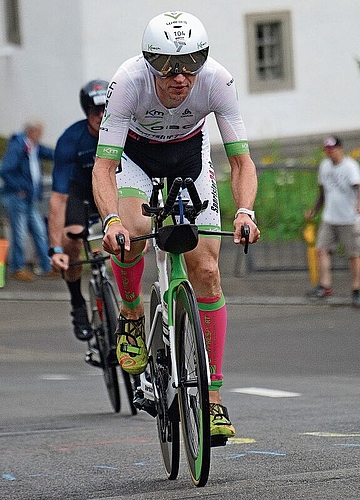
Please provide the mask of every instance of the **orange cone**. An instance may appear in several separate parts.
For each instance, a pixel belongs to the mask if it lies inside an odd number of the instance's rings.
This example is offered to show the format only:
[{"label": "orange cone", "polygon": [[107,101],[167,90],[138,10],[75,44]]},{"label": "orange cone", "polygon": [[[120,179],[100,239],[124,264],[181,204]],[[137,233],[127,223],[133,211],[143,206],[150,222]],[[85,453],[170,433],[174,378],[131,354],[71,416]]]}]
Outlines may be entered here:
[{"label": "orange cone", "polygon": [[6,264],[7,252],[8,252],[9,244],[8,240],[4,239],[0,239],[0,288],[4,287],[5,285]]},{"label": "orange cone", "polygon": [[303,236],[308,246],[307,249],[307,257],[309,273],[311,283],[315,286],[318,282],[318,263],[317,254],[315,246],[316,236],[316,231],[315,224],[311,222],[307,222],[305,228],[303,232]]}]

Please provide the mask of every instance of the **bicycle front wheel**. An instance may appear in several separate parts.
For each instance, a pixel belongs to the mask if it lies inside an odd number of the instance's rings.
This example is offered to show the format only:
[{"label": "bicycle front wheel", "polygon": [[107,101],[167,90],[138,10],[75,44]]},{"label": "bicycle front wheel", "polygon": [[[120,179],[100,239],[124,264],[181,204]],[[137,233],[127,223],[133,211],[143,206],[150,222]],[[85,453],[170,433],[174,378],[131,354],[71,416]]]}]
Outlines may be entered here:
[{"label": "bicycle front wheel", "polygon": [[98,308],[98,312],[101,319],[101,328],[98,337],[98,344],[102,366],[103,374],[106,387],[111,404],[116,413],[120,412],[121,404],[120,393],[115,361],[113,353],[114,351],[114,333],[116,328],[117,306],[113,290],[109,282],[105,281],[101,285],[101,293],[96,302]]},{"label": "bicycle front wheel", "polygon": [[[156,405],[157,413],[156,419],[162,457],[166,474],[169,480],[176,479],[179,471],[180,445],[179,420],[177,398],[173,401],[170,408],[168,408],[167,391],[169,380],[170,366],[170,355],[167,348],[164,343],[163,338],[162,316],[158,315],[155,327],[154,335],[150,350],[152,369],[152,375],[153,383],[157,397],[155,401]],[[161,302],[160,288],[158,283],[154,283],[151,289],[150,300],[150,324],[153,324],[154,319],[157,307]]]},{"label": "bicycle front wheel", "polygon": [[204,339],[196,299],[190,283],[184,282],[178,286],[176,293],[175,314],[175,325],[176,353],[178,365],[179,387],[178,391],[179,397],[180,416],[184,445],[192,481],[197,486],[204,486],[208,478],[210,466],[210,424],[209,401],[209,390],[207,372],[207,363]]}]

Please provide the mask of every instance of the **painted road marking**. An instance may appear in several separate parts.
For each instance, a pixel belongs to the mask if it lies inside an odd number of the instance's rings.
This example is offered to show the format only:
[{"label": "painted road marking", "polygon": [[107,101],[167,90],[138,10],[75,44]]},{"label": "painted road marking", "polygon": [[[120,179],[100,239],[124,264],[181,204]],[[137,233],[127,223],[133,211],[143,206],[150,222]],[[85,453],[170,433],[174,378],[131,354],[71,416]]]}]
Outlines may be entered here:
[{"label": "painted road marking", "polygon": [[246,453],[253,454],[269,455],[276,456],[286,456],[286,454],[281,452],[265,451],[251,450],[247,450]]},{"label": "painted road marking", "polygon": [[304,435],[320,437],[360,437],[360,432],[350,433],[342,433],[324,432],[319,431],[315,432],[306,432],[302,434]]},{"label": "painted road marking", "polygon": [[76,378],[72,376],[64,374],[46,374],[39,377],[40,379],[45,380],[59,381],[64,380],[72,380]]},{"label": "painted road marking", "polygon": [[2,478],[6,480],[12,481],[16,480],[16,477],[11,474],[7,473],[6,474],[2,474]]},{"label": "painted road marking", "polygon": [[233,454],[228,457],[228,459],[234,459],[246,457],[248,454],[272,456],[281,457],[285,457],[287,453],[272,451],[252,450],[246,450],[245,452],[236,454]]},{"label": "painted road marking", "polygon": [[335,446],[352,447],[360,447],[360,444],[354,443],[338,443],[333,445]]},{"label": "painted road marking", "polygon": [[100,376],[101,374],[102,373],[96,371],[96,372],[91,371],[84,374],[79,375],[61,374],[46,374],[38,376],[39,379],[42,380],[61,381],[64,380],[78,380],[83,378],[87,378],[90,376]]},{"label": "painted road marking", "polygon": [[109,466],[103,465],[95,465],[92,467],[100,469],[115,470],[120,470],[116,467]]},{"label": "painted road marking", "polygon": [[239,388],[233,389],[229,392],[234,392],[244,394],[259,396],[274,398],[283,398],[298,397],[302,395],[299,393],[291,392],[279,390],[268,389],[264,388],[249,387],[247,388]]},{"label": "painted road marking", "polygon": [[229,438],[229,440],[231,443],[238,444],[251,444],[256,443],[256,440],[252,438]]}]

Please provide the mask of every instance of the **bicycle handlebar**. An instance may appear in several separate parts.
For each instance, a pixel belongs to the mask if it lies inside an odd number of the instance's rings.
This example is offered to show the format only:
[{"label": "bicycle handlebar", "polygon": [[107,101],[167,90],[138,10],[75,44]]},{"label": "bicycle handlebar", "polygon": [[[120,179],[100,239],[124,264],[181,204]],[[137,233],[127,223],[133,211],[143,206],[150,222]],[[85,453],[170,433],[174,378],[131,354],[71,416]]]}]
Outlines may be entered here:
[{"label": "bicycle handlebar", "polygon": [[[234,236],[234,233],[229,231],[215,231],[198,229],[198,234],[220,236]],[[120,261],[124,263],[125,249],[125,238],[123,234],[119,232],[116,236],[117,242],[121,249],[120,254]],[[241,235],[245,240],[244,249],[244,253],[247,254],[248,252],[250,229],[249,225],[244,225],[241,229]],[[155,238],[159,236],[159,232],[155,232],[144,235],[136,237],[130,238],[130,243],[135,242]]]},{"label": "bicycle handlebar", "polygon": [[120,233],[116,235],[116,239],[118,244],[119,245],[121,250],[120,261],[123,262],[124,262],[125,248],[125,238],[124,234]]},{"label": "bicycle handlebar", "polygon": [[164,205],[164,206],[159,215],[159,217],[163,219],[163,220],[170,214],[171,210],[173,207],[177,198],[179,191],[182,185],[183,181],[181,177],[177,177],[173,182]]},{"label": "bicycle handlebar", "polygon": [[71,262],[69,263],[69,267],[76,266],[84,264],[97,264],[105,261],[106,260],[110,259],[110,255],[104,255],[100,253],[89,259],[85,259]]},{"label": "bicycle handlebar", "polygon": [[248,252],[249,241],[250,233],[250,228],[248,225],[244,225],[241,229],[241,236],[245,238],[244,253],[247,254]]},{"label": "bicycle handlebar", "polygon": [[186,178],[184,182],[187,189],[194,208],[196,214],[199,214],[203,208],[203,204],[200,198],[197,190],[193,180],[192,178]]},{"label": "bicycle handlebar", "polygon": [[[150,207],[149,205],[143,204],[143,215],[151,216],[156,216],[157,223],[166,219],[170,214],[174,206],[181,187],[183,183],[181,176],[174,179],[163,208]],[[206,208],[208,201],[202,202],[197,191],[194,181],[190,178],[186,178],[184,182],[189,194],[189,196],[193,204],[192,210],[193,214],[192,215],[194,220],[204,208]],[[244,253],[247,254],[249,244],[250,228],[247,224],[241,227],[241,237],[245,239],[244,249]],[[197,234],[209,235],[234,236],[234,232],[204,230],[199,229]],[[121,250],[120,260],[123,262],[125,253],[125,236],[120,232],[116,237],[117,242]],[[130,238],[130,242],[141,241],[158,237],[160,233],[154,232],[146,235]],[[155,227],[159,227],[157,224]]]}]

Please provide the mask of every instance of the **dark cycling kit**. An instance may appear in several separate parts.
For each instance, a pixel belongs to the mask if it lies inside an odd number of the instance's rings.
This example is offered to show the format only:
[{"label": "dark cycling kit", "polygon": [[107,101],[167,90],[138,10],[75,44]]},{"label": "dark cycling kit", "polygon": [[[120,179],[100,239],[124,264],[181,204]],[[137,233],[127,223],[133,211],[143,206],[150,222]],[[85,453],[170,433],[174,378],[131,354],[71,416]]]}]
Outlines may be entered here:
[{"label": "dark cycling kit", "polygon": [[66,129],[59,139],[56,146],[55,153],[55,160],[53,172],[53,182],[52,189],[56,192],[69,195],[66,212],[65,223],[65,227],[71,225],[85,225],[83,200],[88,200],[90,203],[90,213],[96,213],[97,209],[93,199],[92,188],[92,170],[94,162],[97,143],[97,138],[90,134],[88,127],[88,120],[84,119],[75,123]]}]

